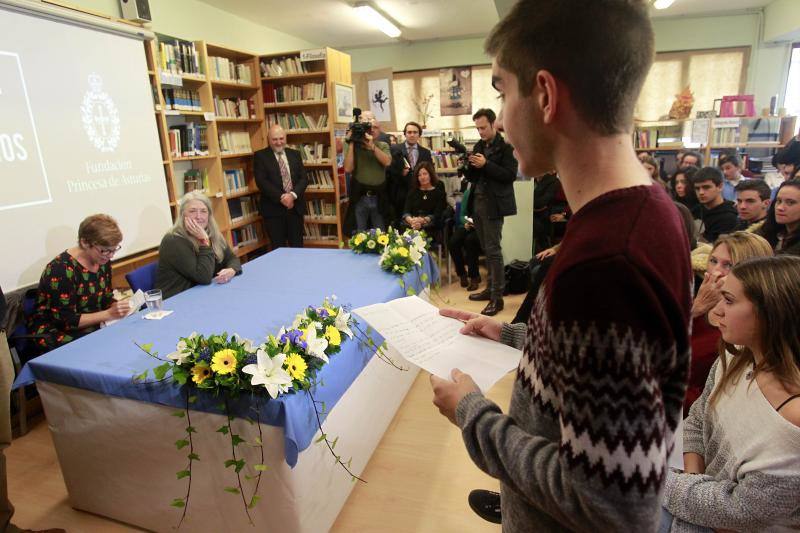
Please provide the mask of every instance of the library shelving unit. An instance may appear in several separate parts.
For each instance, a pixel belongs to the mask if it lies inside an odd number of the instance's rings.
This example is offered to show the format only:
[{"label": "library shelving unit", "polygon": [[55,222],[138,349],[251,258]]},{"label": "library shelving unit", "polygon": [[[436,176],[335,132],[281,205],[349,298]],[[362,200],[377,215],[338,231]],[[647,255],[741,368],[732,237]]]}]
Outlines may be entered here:
[{"label": "library shelving unit", "polygon": [[234,252],[244,260],[264,250],[268,244],[257,208],[258,192],[253,175],[252,153],[266,146],[261,86],[258,80],[258,59],[256,55],[198,41],[191,42],[160,35],[158,41],[145,42],[145,49],[153,91],[156,118],[160,139],[173,221],[177,215],[177,202],[187,190],[202,190],[211,200],[215,220]]},{"label": "library shelving unit", "polygon": [[781,148],[793,137],[797,124],[797,116],[769,117],[741,117],[675,120],[650,122],[636,121],[633,137],[633,143],[637,152],[645,151],[666,154],[688,149],[702,153],[706,165],[716,165],[721,151],[736,151],[745,157],[757,153],[758,157],[766,159],[776,150]]},{"label": "library shelving unit", "polygon": [[343,240],[342,226],[347,200],[340,154],[343,125],[334,123],[335,113],[334,83],[351,85],[351,63],[349,55],[330,48],[285,52],[259,56],[264,117],[263,126],[266,132],[273,123],[281,124],[286,132],[288,145],[300,151],[309,180],[305,195],[307,214],[304,221],[304,246],[309,247],[338,247]]}]

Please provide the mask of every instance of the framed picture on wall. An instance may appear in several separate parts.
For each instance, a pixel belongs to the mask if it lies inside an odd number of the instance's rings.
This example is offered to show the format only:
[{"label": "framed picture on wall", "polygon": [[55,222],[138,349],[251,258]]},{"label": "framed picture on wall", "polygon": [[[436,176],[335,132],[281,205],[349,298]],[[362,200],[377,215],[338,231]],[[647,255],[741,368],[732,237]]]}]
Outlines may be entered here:
[{"label": "framed picture on wall", "polygon": [[347,123],[351,121],[353,117],[354,97],[354,89],[352,85],[337,83],[339,82],[334,82],[334,97],[335,123]]}]

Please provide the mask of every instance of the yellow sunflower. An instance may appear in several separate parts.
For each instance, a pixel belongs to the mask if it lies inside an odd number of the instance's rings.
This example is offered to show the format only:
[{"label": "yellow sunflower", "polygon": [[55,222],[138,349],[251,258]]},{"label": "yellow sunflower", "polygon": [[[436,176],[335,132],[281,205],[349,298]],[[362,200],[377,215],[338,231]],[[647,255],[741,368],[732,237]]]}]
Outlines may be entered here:
[{"label": "yellow sunflower", "polygon": [[354,238],[354,244],[356,245],[360,245],[366,238],[365,234],[361,233],[358,233]]},{"label": "yellow sunflower", "polygon": [[215,353],[212,359],[211,369],[218,374],[222,375],[234,373],[236,370],[237,361],[235,352],[231,349],[222,349]]},{"label": "yellow sunflower", "polygon": [[409,256],[409,252],[408,248],[404,247],[398,247],[396,250],[396,254],[402,257],[407,257]]},{"label": "yellow sunflower", "polygon": [[334,326],[327,326],[325,333],[325,338],[328,339],[330,345],[337,346],[341,345],[341,335],[338,329]]},{"label": "yellow sunflower", "polygon": [[298,354],[289,354],[284,361],[284,367],[293,379],[302,381],[305,377],[307,369],[307,365],[304,359]]},{"label": "yellow sunflower", "polygon": [[377,240],[379,244],[384,246],[389,243],[389,239],[388,235],[382,235],[378,236]]},{"label": "yellow sunflower", "polygon": [[198,384],[202,384],[207,378],[211,377],[211,370],[207,364],[203,362],[197,364],[191,369],[192,375],[192,381]]}]

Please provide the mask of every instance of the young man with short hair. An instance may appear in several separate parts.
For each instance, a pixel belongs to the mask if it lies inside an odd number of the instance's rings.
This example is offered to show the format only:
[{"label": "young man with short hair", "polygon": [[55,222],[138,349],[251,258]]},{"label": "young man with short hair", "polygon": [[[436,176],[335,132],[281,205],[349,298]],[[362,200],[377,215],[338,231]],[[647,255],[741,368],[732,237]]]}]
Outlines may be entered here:
[{"label": "young man with short hair", "polygon": [[394,227],[401,227],[402,217],[405,202],[411,188],[411,182],[413,178],[413,171],[420,162],[433,162],[431,151],[420,145],[419,141],[423,132],[422,126],[416,122],[410,121],[404,127],[403,133],[405,138],[405,142],[390,146],[391,163],[387,170],[390,180],[389,187],[395,216]]},{"label": "young man with short hair", "polygon": [[693,211],[693,217],[701,223],[699,230],[704,242],[713,243],[722,234],[734,231],[737,225],[737,211],[733,202],[725,200],[722,195],[724,178],[720,170],[713,167],[703,167],[697,171],[691,179],[699,204]]},{"label": "young man with short hair", "polygon": [[741,161],[737,154],[722,154],[719,159],[719,167],[724,176],[723,191],[723,198],[728,201],[736,202],[736,186],[746,179],[742,174],[741,169]]},{"label": "young man with short hair", "polygon": [[654,56],[654,37],[645,0],[519,0],[492,32],[485,47],[493,59],[493,83],[504,105],[498,122],[513,145],[524,176],[536,176],[556,170],[574,214],[534,305],[528,325],[502,323],[464,311],[442,309],[442,314],[468,321],[461,331],[523,348],[508,415],[484,396],[470,377],[454,368],[451,381],[433,377],[434,401],[441,413],[460,428],[467,450],[478,467],[501,481],[502,522],[505,531],[655,531],[660,522],[661,497],[668,477],[667,460],[681,415],[690,358],[689,331],[691,273],[687,233],[674,205],[662,187],[654,185],[636,157],[630,138],[633,127],[633,109]]},{"label": "young man with short hair", "polygon": [[742,180],[736,187],[736,205],[738,213],[738,224],[736,228],[737,231],[746,230],[755,224],[760,224],[766,217],[771,201],[771,189],[763,180],[757,179]]}]

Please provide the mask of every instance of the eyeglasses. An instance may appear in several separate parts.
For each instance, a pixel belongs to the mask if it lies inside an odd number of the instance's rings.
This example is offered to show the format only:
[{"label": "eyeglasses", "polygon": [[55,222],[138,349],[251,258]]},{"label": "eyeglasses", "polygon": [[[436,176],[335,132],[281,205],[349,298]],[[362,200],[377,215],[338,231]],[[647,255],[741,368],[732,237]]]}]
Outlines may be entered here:
[{"label": "eyeglasses", "polygon": [[112,256],[122,248],[121,245],[114,247],[104,247],[97,245],[93,245],[98,251],[102,256],[108,257]]}]

